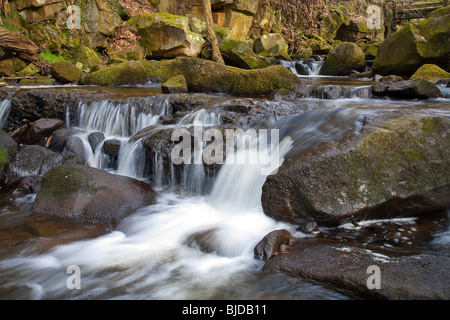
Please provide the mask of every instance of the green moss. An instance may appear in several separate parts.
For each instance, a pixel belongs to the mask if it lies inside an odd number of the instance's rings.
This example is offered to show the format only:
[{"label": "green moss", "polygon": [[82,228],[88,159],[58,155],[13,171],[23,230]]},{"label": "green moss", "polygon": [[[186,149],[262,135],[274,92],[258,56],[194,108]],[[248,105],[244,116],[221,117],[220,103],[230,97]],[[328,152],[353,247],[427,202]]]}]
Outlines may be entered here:
[{"label": "green moss", "polygon": [[65,165],[53,168],[42,177],[42,186],[39,192],[43,195],[63,198],[68,197],[79,192],[91,194],[95,194],[104,189],[92,183],[89,175],[82,170],[77,170],[77,168],[73,166],[63,166]]},{"label": "green moss", "polygon": [[130,85],[143,84],[149,80],[149,76],[146,69],[141,62],[137,61],[130,61],[122,63],[116,65],[112,65],[107,68],[91,73],[81,78],[81,83],[87,85],[114,86],[123,85]]},{"label": "green moss", "polygon": [[411,79],[414,79],[423,78],[427,80],[434,81],[440,79],[446,78],[450,78],[450,73],[447,72],[439,67],[439,66],[431,64],[426,64],[422,66],[411,76]]},{"label": "green moss", "polygon": [[55,54],[50,51],[46,50],[47,51],[43,51],[40,53],[40,57],[47,62],[51,64],[55,62],[60,60],[64,60],[74,63],[73,59],[70,57],[66,55],[59,55]]}]

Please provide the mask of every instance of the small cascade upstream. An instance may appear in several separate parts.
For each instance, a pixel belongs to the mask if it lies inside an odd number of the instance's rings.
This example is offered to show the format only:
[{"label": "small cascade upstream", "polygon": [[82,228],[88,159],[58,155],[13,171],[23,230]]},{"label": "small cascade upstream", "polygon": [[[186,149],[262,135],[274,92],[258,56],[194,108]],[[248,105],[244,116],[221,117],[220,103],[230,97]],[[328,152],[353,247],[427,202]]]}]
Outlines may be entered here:
[{"label": "small cascade upstream", "polygon": [[306,62],[301,60],[299,61],[280,61],[282,65],[289,69],[291,72],[298,76],[302,76],[317,77],[321,75],[321,70],[324,64],[324,61],[314,61]]}]

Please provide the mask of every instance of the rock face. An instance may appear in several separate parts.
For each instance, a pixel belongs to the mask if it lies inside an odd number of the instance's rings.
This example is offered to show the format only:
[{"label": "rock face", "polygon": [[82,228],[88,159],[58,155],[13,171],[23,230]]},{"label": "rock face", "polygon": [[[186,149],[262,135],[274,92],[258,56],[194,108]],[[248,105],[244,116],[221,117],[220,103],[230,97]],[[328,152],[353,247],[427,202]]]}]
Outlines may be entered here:
[{"label": "rock face", "polygon": [[448,63],[448,56],[450,53],[450,44],[448,39],[450,38],[450,7],[448,6],[431,13],[425,20],[415,23],[409,23],[395,33],[391,35],[384,41],[380,44],[377,57],[374,62],[373,71],[378,74],[385,75],[393,74],[410,76],[422,65],[426,63],[431,63],[436,64],[445,69]]},{"label": "rock face", "polygon": [[33,213],[65,219],[87,224],[98,224],[113,227],[124,217],[133,210],[143,206],[152,204],[155,199],[155,193],[150,185],[140,181],[126,177],[114,175],[101,170],[81,165],[74,164],[55,167],[43,176],[41,188],[37,195],[33,208]]},{"label": "rock face", "polygon": [[151,59],[160,58],[173,58],[179,56],[195,57],[200,54],[203,47],[204,41],[201,35],[190,31],[189,20],[187,17],[161,13],[162,14],[145,14],[137,15],[128,21],[128,25],[132,31],[141,37],[141,46],[147,51],[147,58]]},{"label": "rock face", "polygon": [[276,219],[300,224],[312,220],[322,223],[336,224],[348,217],[376,217],[418,215],[450,208],[449,192],[450,170],[449,152],[450,148],[450,121],[446,118],[414,114],[395,117],[389,121],[379,120],[368,126],[363,127],[363,134],[335,142],[298,156],[283,163],[277,174],[268,177],[263,187],[262,204],[265,213]]},{"label": "rock face", "polygon": [[[314,239],[303,239],[298,242],[285,254],[272,257],[262,269],[266,271],[281,271],[294,276],[310,279],[330,287],[349,292],[363,298],[376,299],[404,300],[413,299],[439,299],[448,300],[450,296],[448,284],[450,280],[447,270],[450,261],[449,257],[426,254],[422,254],[389,258],[381,252],[372,251],[359,245]],[[369,269],[370,266],[378,267],[381,278],[379,288],[373,287],[377,280],[369,278],[375,274],[375,269]]]},{"label": "rock face", "polygon": [[349,75],[352,70],[363,71],[365,64],[365,55],[361,48],[359,48],[356,44],[348,42],[344,42],[339,44],[333,49],[329,53],[325,66],[325,74],[341,76]]}]

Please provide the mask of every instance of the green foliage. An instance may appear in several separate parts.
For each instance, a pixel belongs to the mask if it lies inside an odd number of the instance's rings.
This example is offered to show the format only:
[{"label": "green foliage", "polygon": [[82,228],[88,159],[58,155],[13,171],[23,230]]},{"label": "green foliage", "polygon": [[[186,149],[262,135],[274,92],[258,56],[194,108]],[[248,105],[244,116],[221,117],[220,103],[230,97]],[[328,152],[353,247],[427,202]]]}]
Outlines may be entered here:
[{"label": "green foliage", "polygon": [[74,63],[73,59],[71,57],[59,55],[56,55],[49,51],[44,51],[40,53],[41,58],[50,64],[60,60],[66,60],[71,62]]}]

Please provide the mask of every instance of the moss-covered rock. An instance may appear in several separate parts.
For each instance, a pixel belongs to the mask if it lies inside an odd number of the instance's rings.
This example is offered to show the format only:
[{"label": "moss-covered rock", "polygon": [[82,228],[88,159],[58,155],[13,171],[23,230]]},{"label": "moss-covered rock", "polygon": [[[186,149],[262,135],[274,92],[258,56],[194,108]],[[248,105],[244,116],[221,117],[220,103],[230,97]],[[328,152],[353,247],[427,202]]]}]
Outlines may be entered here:
[{"label": "moss-covered rock", "polygon": [[285,90],[291,92],[298,92],[299,88],[302,84],[301,80],[289,71],[286,67],[279,65],[260,69],[250,70],[246,70],[227,66],[211,61],[194,58],[181,58],[181,57],[164,63],[162,82],[166,81],[170,78],[181,74],[185,77],[189,92],[214,92],[227,93],[235,95],[252,96],[270,95],[280,90]]},{"label": "moss-covered rock", "polygon": [[85,46],[80,46],[76,47],[73,54],[75,64],[79,62],[83,64],[83,70],[87,70],[86,69],[90,70],[96,65],[102,65],[102,62],[100,58],[96,53],[96,52],[89,48]]},{"label": "moss-covered rock", "polygon": [[19,85],[20,86],[50,86],[55,84],[56,82],[56,80],[52,78],[46,77],[39,77],[35,79],[24,79],[20,80]]},{"label": "moss-covered rock", "polygon": [[245,69],[254,69],[267,67],[269,65],[266,61],[253,51],[250,44],[246,41],[236,40],[231,39],[227,39],[220,45],[220,50],[225,61],[229,65]]},{"label": "moss-covered rock", "polygon": [[300,223],[310,220],[334,224],[348,217],[365,218],[404,216],[412,216],[447,210],[450,206],[450,138],[450,120],[446,118],[419,114],[397,115],[388,120],[380,119],[371,120],[363,129],[362,134],[331,143],[286,161],[280,168],[278,173],[269,177],[263,187],[262,202],[265,213],[274,218],[295,223]]},{"label": "moss-covered rock", "polygon": [[440,79],[450,78],[450,73],[442,69],[438,66],[433,64],[423,64],[411,77],[411,79],[414,79],[423,78],[432,82],[436,82]]},{"label": "moss-covered rock", "polygon": [[79,223],[100,224],[110,227],[116,226],[122,218],[136,209],[153,203],[155,199],[155,193],[149,184],[130,178],[111,174],[101,170],[81,165],[72,164],[54,167],[43,176],[41,188],[37,195],[33,208],[33,213],[41,215],[71,220]]},{"label": "moss-covered rock", "polygon": [[14,65],[12,59],[6,59],[0,61],[0,76],[4,76],[8,77],[13,75],[15,74],[15,70]]},{"label": "moss-covered rock", "polygon": [[432,12],[425,20],[418,22],[410,22],[398,31],[387,38],[380,45],[377,58],[374,63],[373,69],[375,73],[383,75],[395,74],[399,75],[410,76],[422,65],[428,63],[432,63],[444,68],[448,67],[448,57],[450,53],[450,6]]},{"label": "moss-covered rock", "polygon": [[30,77],[36,75],[40,72],[40,70],[35,64],[31,63],[29,65],[22,70],[17,73],[18,76],[21,77]]},{"label": "moss-covered rock", "polygon": [[69,83],[77,82],[82,74],[82,70],[70,62],[65,60],[60,60],[52,64],[50,73],[56,80],[64,84]]},{"label": "moss-covered rock", "polygon": [[363,71],[365,64],[365,55],[361,48],[359,48],[356,44],[348,42],[342,42],[330,51],[325,64],[325,74],[342,76],[349,75],[352,70]]},{"label": "moss-covered rock", "polygon": [[183,75],[179,75],[173,77],[169,79],[164,83],[162,85],[162,91],[166,93],[184,93],[188,92],[187,83],[185,78]]},{"label": "moss-covered rock", "polygon": [[149,76],[146,69],[143,64],[139,61],[128,61],[116,65],[112,65],[107,68],[91,73],[81,78],[80,83],[86,85],[115,86],[124,85],[130,85],[143,84],[149,81]]}]

